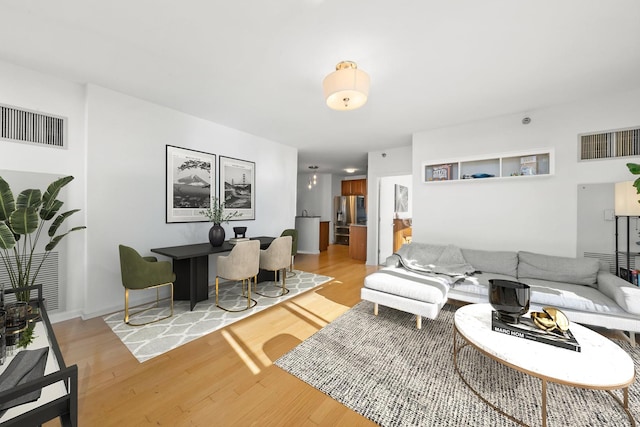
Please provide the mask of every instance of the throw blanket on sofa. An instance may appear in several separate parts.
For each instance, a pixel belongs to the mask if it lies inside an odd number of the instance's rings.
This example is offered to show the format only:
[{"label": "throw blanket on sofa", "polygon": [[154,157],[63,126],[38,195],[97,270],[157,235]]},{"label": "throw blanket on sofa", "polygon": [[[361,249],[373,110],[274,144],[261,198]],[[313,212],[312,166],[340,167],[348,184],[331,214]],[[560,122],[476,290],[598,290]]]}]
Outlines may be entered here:
[{"label": "throw blanket on sofa", "polygon": [[451,245],[446,246],[443,251],[440,247],[431,245],[413,244],[403,245],[395,254],[399,259],[400,265],[406,269],[417,273],[429,275],[443,275],[451,278],[450,285],[463,281],[467,276],[472,275],[475,271],[474,267],[467,263],[458,247]]}]

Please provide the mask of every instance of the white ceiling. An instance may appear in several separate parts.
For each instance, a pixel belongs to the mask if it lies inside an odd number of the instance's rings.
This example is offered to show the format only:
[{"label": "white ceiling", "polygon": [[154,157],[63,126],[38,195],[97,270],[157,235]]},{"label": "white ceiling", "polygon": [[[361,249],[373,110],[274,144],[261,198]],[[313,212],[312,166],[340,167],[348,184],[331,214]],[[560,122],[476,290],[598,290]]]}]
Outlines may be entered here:
[{"label": "white ceiling", "polygon": [[[640,88],[640,0],[395,0],[116,0],[0,0],[0,59],[81,83],[91,82],[259,136],[299,148],[299,170],[308,171],[309,164],[319,165],[319,172],[337,172],[346,167],[359,167],[357,174],[366,173],[366,152],[410,144],[412,132],[504,114],[525,113],[542,107]],[[323,103],[321,81],[341,60],[352,60],[372,77],[369,102],[359,110],[344,112],[332,111]]]}]

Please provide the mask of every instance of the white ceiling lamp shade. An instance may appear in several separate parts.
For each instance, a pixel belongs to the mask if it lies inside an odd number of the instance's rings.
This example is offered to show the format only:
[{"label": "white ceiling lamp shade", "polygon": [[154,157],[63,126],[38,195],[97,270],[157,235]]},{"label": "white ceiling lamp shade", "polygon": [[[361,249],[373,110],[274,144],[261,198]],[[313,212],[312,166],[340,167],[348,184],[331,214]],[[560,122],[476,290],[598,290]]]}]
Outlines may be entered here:
[{"label": "white ceiling lamp shade", "polygon": [[640,216],[640,204],[639,202],[640,196],[637,192],[637,190],[633,185],[635,181],[627,181],[623,182],[615,183],[615,216]]},{"label": "white ceiling lamp shade", "polygon": [[323,89],[327,105],[332,109],[342,111],[353,110],[361,107],[367,102],[370,84],[370,79],[368,74],[357,68],[356,62],[348,61],[342,61],[335,66],[337,70],[326,76],[323,82]]}]

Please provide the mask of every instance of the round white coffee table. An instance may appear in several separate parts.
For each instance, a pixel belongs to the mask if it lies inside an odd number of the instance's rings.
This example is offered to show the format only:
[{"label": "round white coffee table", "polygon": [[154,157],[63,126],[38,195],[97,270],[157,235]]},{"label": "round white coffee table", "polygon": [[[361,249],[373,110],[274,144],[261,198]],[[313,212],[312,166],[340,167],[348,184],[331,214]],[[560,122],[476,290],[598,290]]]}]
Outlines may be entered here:
[{"label": "round white coffee table", "polygon": [[[596,332],[575,323],[571,324],[570,329],[581,347],[581,352],[560,348],[554,346],[496,332],[491,329],[491,314],[493,309],[490,304],[471,304],[459,308],[454,315],[454,343],[453,356],[455,370],[466,385],[482,400],[498,412],[521,425],[527,425],[508,414],[488,401],[470,385],[458,369],[457,357],[460,350],[468,343],[481,353],[509,367],[542,380],[542,425],[547,426],[547,381],[587,389],[606,390],[618,402],[629,418],[631,425],[635,427],[635,422],[628,408],[628,389],[635,379],[634,363],[630,356],[616,344]],[[610,392],[610,390],[623,389],[623,401]],[[459,335],[467,342],[458,345],[457,335]]]}]

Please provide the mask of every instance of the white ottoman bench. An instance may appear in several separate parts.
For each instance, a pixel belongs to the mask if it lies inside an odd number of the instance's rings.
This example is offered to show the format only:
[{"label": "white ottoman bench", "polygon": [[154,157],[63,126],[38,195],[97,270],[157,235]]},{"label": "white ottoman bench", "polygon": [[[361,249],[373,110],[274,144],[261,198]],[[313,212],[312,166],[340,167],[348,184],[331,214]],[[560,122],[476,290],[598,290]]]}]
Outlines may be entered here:
[{"label": "white ottoman bench", "polygon": [[361,290],[361,298],[374,303],[374,314],[378,316],[378,304],[416,315],[416,327],[421,330],[422,316],[432,319],[436,318],[441,309],[447,301],[449,286],[446,280],[435,277],[430,277],[408,271],[403,268],[386,267],[365,277],[364,286]]}]

